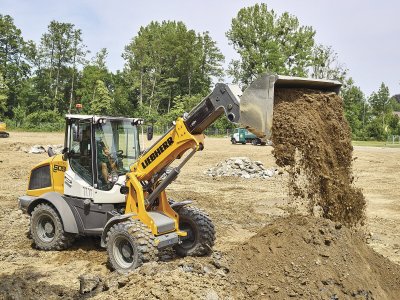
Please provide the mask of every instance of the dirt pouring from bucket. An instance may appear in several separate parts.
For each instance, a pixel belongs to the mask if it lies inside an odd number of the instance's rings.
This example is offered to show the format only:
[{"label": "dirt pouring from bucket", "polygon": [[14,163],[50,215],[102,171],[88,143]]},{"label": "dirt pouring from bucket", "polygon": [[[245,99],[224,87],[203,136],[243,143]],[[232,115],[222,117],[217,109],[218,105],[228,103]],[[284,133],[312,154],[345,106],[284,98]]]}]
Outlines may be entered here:
[{"label": "dirt pouring from bucket", "polygon": [[341,222],[349,226],[363,224],[365,216],[365,208],[366,202],[362,191],[353,185],[354,178],[352,174],[352,157],[351,132],[347,121],[344,116],[342,99],[334,93],[326,93],[318,91],[305,89],[281,89],[276,91],[275,98],[272,142],[275,144],[273,154],[279,167],[284,167],[288,170],[290,179],[289,184],[290,195],[293,199],[298,198],[306,199],[308,203],[308,208],[311,212],[316,206],[322,209],[322,217]]}]

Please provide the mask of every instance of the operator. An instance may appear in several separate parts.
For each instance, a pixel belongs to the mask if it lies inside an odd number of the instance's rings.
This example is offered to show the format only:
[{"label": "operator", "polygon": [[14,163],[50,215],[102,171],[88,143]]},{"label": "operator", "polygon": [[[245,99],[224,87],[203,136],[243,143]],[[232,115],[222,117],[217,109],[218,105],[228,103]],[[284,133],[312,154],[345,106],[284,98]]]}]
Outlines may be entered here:
[{"label": "operator", "polygon": [[98,141],[97,146],[98,165],[101,172],[103,183],[108,183],[109,168],[114,171],[117,171],[117,164],[116,162],[111,155],[110,151],[102,140]]}]

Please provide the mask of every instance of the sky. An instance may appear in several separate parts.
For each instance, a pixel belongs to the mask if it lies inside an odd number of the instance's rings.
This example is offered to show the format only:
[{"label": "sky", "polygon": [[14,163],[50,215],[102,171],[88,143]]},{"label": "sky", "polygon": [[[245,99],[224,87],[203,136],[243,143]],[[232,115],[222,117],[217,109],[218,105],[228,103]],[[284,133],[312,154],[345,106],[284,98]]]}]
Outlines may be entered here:
[{"label": "sky", "polygon": [[[183,21],[189,29],[193,29],[197,32],[209,31],[211,36],[216,42],[221,51],[225,55],[226,67],[233,58],[237,57],[233,47],[229,44],[225,34],[230,28],[231,21],[240,9],[261,2],[249,0],[229,0],[224,1],[208,0],[197,1],[193,0],[150,0],[144,1],[124,0],[0,0],[0,14],[7,14],[13,17],[15,25],[20,29],[25,40],[29,39],[38,42],[52,20],[72,23],[77,28],[82,30],[84,42],[93,55],[102,48],[107,48],[108,54],[107,65],[111,71],[122,70],[124,63],[121,55],[125,47],[137,33],[141,26],[145,26],[152,21],[172,20]],[[331,46],[338,55],[339,61],[349,70],[349,74],[366,95],[378,90],[382,82],[388,86],[391,94],[400,94],[400,23],[397,18],[400,7],[400,1],[344,0],[329,1],[317,0],[272,0],[266,1],[268,8],[280,14],[286,11],[298,17],[301,25],[312,26],[317,33],[316,42]]]}]

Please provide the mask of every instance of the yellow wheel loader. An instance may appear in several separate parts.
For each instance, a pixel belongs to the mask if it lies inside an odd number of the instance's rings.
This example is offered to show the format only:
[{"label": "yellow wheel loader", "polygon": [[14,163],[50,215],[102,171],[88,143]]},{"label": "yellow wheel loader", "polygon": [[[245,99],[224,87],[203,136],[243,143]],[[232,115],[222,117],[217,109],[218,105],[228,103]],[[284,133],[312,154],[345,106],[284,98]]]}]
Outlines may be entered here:
[{"label": "yellow wheel loader", "polygon": [[6,131],[6,123],[1,121],[0,119],[0,138],[7,138],[9,137],[9,133],[7,132]]},{"label": "yellow wheel loader", "polygon": [[[178,176],[181,169],[194,154],[204,148],[204,130],[224,113],[230,121],[249,129],[261,139],[268,139],[271,133],[274,95],[274,89],[282,87],[305,87],[339,92],[340,82],[321,81],[273,75],[262,75],[243,92],[236,85],[217,84],[212,92],[191,111],[178,118],[167,132],[149,148],[142,151],[139,140],[140,127],[144,126],[142,119],[81,115],[66,115],[65,147],[62,155],[56,155],[49,149],[49,158],[36,166],[31,171],[26,195],[19,197],[19,207],[31,217],[30,233],[36,247],[43,250],[59,250],[67,248],[77,236],[100,236],[102,248],[106,246],[111,267],[121,273],[128,273],[145,262],[157,260],[160,248],[172,247],[179,256],[200,256],[210,254],[215,240],[215,228],[209,216],[202,210],[191,205],[191,201],[175,202],[167,198],[166,189]],[[172,169],[169,165],[176,160],[180,160],[180,164]],[[153,134],[148,129],[148,139]]]}]

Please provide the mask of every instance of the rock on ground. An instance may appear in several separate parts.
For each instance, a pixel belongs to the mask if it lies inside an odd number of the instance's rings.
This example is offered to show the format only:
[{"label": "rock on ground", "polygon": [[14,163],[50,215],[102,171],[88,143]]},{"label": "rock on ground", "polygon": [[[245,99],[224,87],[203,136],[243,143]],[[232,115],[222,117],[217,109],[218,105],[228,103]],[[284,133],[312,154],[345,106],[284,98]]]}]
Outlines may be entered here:
[{"label": "rock on ground", "polygon": [[274,176],[278,173],[278,169],[274,167],[266,169],[261,161],[253,161],[247,157],[232,157],[218,163],[215,167],[207,169],[204,173],[212,177],[219,177],[224,176],[235,177],[239,177],[247,179],[254,178],[258,178],[267,179]]}]

